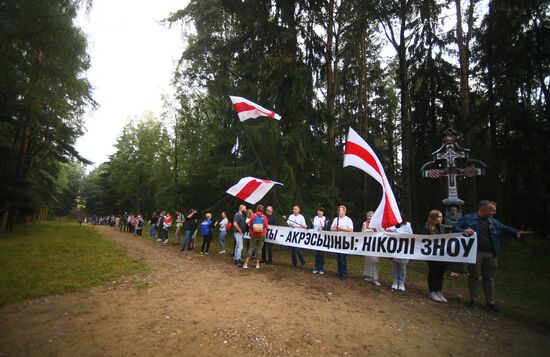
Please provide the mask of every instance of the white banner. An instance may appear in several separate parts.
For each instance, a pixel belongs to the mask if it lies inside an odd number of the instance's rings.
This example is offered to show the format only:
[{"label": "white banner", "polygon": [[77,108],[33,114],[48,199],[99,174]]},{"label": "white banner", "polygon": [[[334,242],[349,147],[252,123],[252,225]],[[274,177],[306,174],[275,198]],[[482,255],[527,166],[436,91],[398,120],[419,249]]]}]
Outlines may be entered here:
[{"label": "white banner", "polygon": [[265,242],[294,247],[343,254],[429,261],[441,261],[457,263],[476,263],[477,241],[475,234],[467,237],[460,233],[437,235],[426,235],[380,232],[345,232],[323,231],[308,229],[293,228],[281,226],[270,226],[265,237]]}]

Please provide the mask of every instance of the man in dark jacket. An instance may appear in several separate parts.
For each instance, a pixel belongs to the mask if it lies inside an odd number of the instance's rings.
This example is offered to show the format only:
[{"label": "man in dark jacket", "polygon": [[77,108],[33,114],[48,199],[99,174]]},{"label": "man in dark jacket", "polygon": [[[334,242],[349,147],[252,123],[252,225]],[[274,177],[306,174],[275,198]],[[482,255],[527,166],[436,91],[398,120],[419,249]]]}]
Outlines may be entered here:
[{"label": "man in dark jacket", "polygon": [[[272,264],[272,257],[273,243],[264,242],[262,249],[262,256],[261,260],[267,264]],[[275,225],[277,224],[276,219],[276,218],[273,214],[273,207],[271,206],[267,206],[266,210],[266,214],[269,226]]]},{"label": "man in dark jacket", "polygon": [[468,305],[471,307],[476,307],[480,288],[480,275],[482,278],[484,291],[487,307],[494,312],[501,312],[496,306],[494,295],[494,278],[497,266],[497,258],[502,248],[501,237],[504,233],[519,238],[533,232],[522,231],[506,226],[493,217],[496,215],[496,203],[488,200],[481,200],[478,205],[478,209],[477,213],[468,214],[463,216],[453,227],[453,231],[458,232],[463,232],[471,236],[475,232],[477,235],[477,252],[476,263],[468,265],[469,273],[469,285],[470,301]]}]

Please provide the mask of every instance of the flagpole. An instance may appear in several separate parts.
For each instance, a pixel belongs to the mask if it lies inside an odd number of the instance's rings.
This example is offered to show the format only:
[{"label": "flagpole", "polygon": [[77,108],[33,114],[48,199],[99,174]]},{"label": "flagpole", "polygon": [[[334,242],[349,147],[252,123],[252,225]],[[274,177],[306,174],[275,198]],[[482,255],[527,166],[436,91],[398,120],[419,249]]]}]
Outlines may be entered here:
[{"label": "flagpole", "polygon": [[[242,124],[242,130],[243,134],[247,137],[250,143],[254,153],[259,163],[263,173],[266,179],[269,178],[264,166],[262,163],[260,158],[256,150],[252,139],[248,134],[246,130],[246,126],[244,122]],[[278,206],[279,206],[279,209],[282,209],[282,206],[275,191],[273,191],[274,196]]]}]

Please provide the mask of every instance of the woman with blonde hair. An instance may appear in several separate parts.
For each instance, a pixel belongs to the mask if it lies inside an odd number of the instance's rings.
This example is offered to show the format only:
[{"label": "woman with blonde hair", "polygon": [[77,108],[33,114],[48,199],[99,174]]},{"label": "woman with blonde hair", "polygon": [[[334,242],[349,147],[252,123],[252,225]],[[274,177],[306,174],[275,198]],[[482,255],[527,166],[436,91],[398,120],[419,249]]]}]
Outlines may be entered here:
[{"label": "woman with blonde hair", "polygon": [[[364,269],[365,281],[369,282],[377,286],[381,286],[381,283],[379,281],[379,269],[378,265],[379,261],[379,257],[369,256],[365,256],[365,262]],[[366,219],[363,223],[362,228],[362,232],[376,232],[377,229],[370,227],[370,223],[371,219],[374,214],[373,210],[366,213]]]},{"label": "woman with blonde hair", "polygon": [[213,232],[212,232],[214,224],[212,221],[212,214],[208,212],[205,216],[205,220],[201,223],[201,232],[203,236],[203,241],[201,249],[201,255],[208,255],[208,253],[209,247],[213,237]]},{"label": "woman with blonde hair", "polygon": [[[446,266],[447,262],[428,261],[428,275],[429,297],[433,300],[439,302],[447,302],[447,300],[442,293],[442,288]],[[444,229],[441,224],[443,217],[442,212],[438,210],[433,210],[429,212],[427,220],[424,227],[422,229],[421,233],[426,235],[445,234]]]}]

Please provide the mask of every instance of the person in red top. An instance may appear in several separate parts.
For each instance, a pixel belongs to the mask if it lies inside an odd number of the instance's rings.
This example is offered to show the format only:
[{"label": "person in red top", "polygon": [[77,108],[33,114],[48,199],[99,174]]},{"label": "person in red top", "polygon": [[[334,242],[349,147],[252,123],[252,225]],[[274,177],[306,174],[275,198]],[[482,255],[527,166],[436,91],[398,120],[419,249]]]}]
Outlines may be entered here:
[{"label": "person in red top", "polygon": [[252,215],[249,222],[250,232],[250,243],[246,260],[243,266],[244,270],[248,268],[248,263],[253,254],[254,250],[256,250],[256,269],[260,269],[260,256],[259,252],[261,251],[268,226],[268,222],[267,218],[264,214],[264,206],[260,204],[256,208],[256,213]]}]

